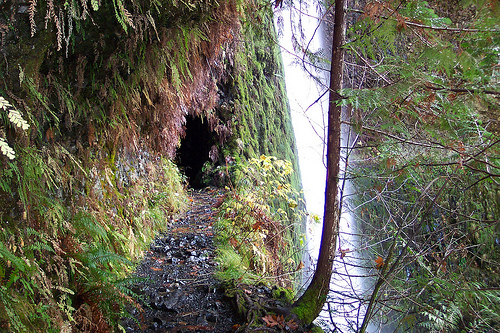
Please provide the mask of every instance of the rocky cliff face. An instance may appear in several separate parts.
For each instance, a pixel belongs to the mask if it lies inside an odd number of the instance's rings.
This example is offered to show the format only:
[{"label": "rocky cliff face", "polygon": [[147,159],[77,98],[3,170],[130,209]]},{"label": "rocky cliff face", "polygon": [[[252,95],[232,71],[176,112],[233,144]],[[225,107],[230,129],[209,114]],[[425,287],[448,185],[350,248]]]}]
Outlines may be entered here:
[{"label": "rocky cliff face", "polygon": [[[85,331],[88,325],[104,330],[120,316],[120,306],[130,298],[119,285],[129,260],[136,258],[151,238],[187,201],[184,191],[187,179],[191,186],[200,187],[209,183],[221,185],[225,180],[224,166],[261,153],[295,161],[294,142],[284,88],[279,48],[273,43],[271,4],[257,1],[85,1],[77,2],[0,0],[1,61],[0,66],[0,96],[10,103],[1,110],[4,115],[15,108],[31,126],[25,131],[3,116],[3,136],[16,155],[14,159],[1,156],[2,230],[0,237],[1,284],[0,323],[4,328],[33,331],[71,327]],[[39,305],[45,309],[43,313],[35,311]],[[21,308],[28,308],[27,315],[22,315]]]}]

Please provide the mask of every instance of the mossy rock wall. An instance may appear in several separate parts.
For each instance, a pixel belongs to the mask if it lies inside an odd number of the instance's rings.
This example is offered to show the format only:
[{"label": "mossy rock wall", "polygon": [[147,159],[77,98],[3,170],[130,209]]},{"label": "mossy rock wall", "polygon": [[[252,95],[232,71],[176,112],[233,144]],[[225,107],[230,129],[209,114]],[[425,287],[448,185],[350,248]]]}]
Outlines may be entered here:
[{"label": "mossy rock wall", "polygon": [[9,0],[0,2],[0,24],[2,60],[0,64],[0,94],[31,124],[27,131],[14,128],[3,111],[2,129],[8,143],[16,152],[15,160],[0,156],[1,225],[0,244],[0,330],[25,331],[97,330],[110,331],[115,329],[125,304],[133,302],[124,282],[126,274],[156,231],[164,229],[174,215],[186,206],[185,180],[175,164],[186,130],[187,118],[199,119],[205,125],[213,143],[206,161],[215,169],[229,161],[249,158],[264,154],[290,160],[297,166],[292,128],[285,94],[279,49],[273,42],[271,3],[248,1],[129,1],[64,3],[56,1],[25,2]]}]

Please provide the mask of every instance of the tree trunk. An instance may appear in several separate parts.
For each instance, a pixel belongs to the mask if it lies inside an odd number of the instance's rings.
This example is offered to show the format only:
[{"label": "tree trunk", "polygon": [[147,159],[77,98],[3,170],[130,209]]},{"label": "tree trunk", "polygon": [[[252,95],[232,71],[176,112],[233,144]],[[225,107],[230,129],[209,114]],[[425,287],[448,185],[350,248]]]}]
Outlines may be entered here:
[{"label": "tree trunk", "polygon": [[309,324],[319,315],[328,295],[334,257],[339,229],[339,221],[340,217],[338,189],[339,181],[340,144],[341,132],[341,106],[337,104],[341,99],[339,92],[342,86],[343,68],[343,53],[345,5],[346,0],[335,0],[335,16],[330,75],[330,84],[328,118],[327,159],[327,172],[324,214],[321,243],[317,265],[312,281],[304,293],[293,305],[293,312],[305,323]]}]

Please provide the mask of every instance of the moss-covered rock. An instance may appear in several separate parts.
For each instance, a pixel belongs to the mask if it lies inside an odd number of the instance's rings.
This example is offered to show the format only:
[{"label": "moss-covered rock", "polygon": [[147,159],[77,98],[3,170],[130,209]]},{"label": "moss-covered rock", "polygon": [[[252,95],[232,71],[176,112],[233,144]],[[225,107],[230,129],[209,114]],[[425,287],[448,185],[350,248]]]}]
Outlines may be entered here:
[{"label": "moss-covered rock", "polygon": [[[270,4],[263,2],[266,12],[255,12],[254,2],[228,0],[222,1],[125,1],[83,2],[42,1],[27,3],[16,0],[0,1],[0,8],[4,14],[0,19],[2,61],[0,65],[0,94],[18,109],[31,126],[27,131],[14,130],[5,116],[2,123],[7,141],[16,150],[16,159],[10,161],[1,156],[1,204],[0,261],[7,264],[0,269],[0,326],[15,331],[55,331],[84,329],[85,325],[95,325],[96,330],[111,331],[123,312],[123,305],[133,301],[123,279],[156,231],[165,228],[171,216],[181,209],[186,200],[184,189],[186,181],[174,163],[179,161],[178,150],[186,133],[187,117],[195,118],[207,126],[212,146],[204,159],[212,169],[221,172],[227,161],[236,161],[266,153],[293,161],[296,168],[293,134],[283,86],[279,79],[282,72],[277,46],[264,34],[272,25]],[[260,18],[266,25],[260,30],[244,21]],[[24,304],[28,314],[19,313],[19,304]]]}]

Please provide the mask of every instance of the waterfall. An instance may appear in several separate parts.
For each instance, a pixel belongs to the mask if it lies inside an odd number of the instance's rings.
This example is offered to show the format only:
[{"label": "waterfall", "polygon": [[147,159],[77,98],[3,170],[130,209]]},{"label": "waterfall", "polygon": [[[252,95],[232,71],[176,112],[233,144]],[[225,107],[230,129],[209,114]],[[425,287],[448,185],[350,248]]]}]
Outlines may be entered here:
[{"label": "waterfall", "polygon": [[[303,52],[294,52],[292,42],[292,32],[298,36],[299,43],[307,46],[309,51],[324,56],[330,52],[328,47],[330,43],[318,21],[319,8],[314,8],[310,0],[299,4],[300,8],[283,10],[277,13],[276,27],[281,36],[280,41],[285,69],[285,80],[292,113],[292,118],[298,150],[302,182],[308,211],[322,217],[324,205],[326,175],[325,158],[326,117],[328,109],[328,93],[317,99],[328,89],[329,67],[318,72],[312,65],[304,65]],[[354,194],[352,184],[344,177],[351,145],[355,144],[355,136],[349,127],[343,125],[341,141],[342,145],[341,180],[342,207],[337,255],[333,266],[334,272],[331,283],[328,301],[318,320],[322,325],[330,328],[341,327],[343,331],[350,330],[355,331],[361,326],[364,309],[362,301],[369,292],[368,281],[364,278],[366,271],[362,267],[363,258],[359,242],[356,221],[350,211],[347,198]],[[314,223],[310,217],[307,227],[307,251],[308,255],[305,259],[304,281],[306,285],[313,274],[321,237],[321,223]],[[347,110],[343,110],[344,118],[348,117]],[[369,331],[376,331],[372,326]],[[303,29],[300,32],[293,29]]]}]

